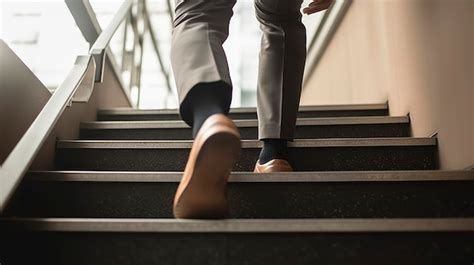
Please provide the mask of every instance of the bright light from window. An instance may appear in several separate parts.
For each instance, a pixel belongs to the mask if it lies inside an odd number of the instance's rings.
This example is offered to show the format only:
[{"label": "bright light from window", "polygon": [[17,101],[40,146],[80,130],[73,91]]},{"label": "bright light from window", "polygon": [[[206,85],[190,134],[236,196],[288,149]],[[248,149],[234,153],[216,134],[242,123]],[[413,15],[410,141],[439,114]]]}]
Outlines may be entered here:
[{"label": "bright light from window", "polygon": [[[0,38],[4,39],[17,54],[32,70],[47,87],[54,88],[64,79],[71,68],[77,55],[82,55],[88,53],[89,45],[83,38],[63,0],[43,1],[0,0]],[[255,14],[253,1],[245,0],[238,0],[234,10],[234,16],[231,21],[230,36],[224,46],[229,62],[234,89],[232,107],[256,106],[256,91],[259,47],[261,34]],[[177,98],[173,80],[171,80],[172,94],[167,94],[167,86],[150,39],[146,34],[145,41],[140,93],[132,91],[136,96],[140,95],[140,108],[177,108]],[[147,4],[166,71],[172,75],[169,58],[171,35],[171,23],[167,7],[166,0],[148,0]],[[105,28],[123,1],[114,0],[91,0],[91,5],[96,13],[101,27]],[[111,48],[115,55],[117,64],[122,67],[124,28],[122,24],[111,42]],[[311,39],[321,18],[322,14],[303,17],[308,33],[308,40]],[[130,80],[130,71],[124,68],[123,80],[127,85]],[[131,52],[133,43],[130,37],[126,45],[126,52]],[[305,1],[305,5],[311,1]]]}]

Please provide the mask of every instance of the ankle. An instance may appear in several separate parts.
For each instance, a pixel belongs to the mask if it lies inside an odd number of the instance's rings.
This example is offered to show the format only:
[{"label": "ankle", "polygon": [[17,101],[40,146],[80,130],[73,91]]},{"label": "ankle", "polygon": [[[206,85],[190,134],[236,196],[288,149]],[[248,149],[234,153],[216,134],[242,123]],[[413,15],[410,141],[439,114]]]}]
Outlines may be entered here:
[{"label": "ankle", "polygon": [[274,159],[279,159],[288,160],[287,155],[288,151],[287,144],[287,140],[283,139],[263,139],[264,146],[263,147],[260,154],[259,158],[259,162],[262,164],[266,163]]},{"label": "ankle", "polygon": [[183,114],[190,114],[185,120],[188,124],[192,126],[193,138],[195,138],[199,130],[205,121],[211,116],[215,114],[227,114],[229,109],[231,96],[231,88],[225,82],[214,82],[212,83],[201,83],[192,88],[182,105],[183,110]]},{"label": "ankle", "polygon": [[206,108],[194,112],[193,121],[192,132],[193,130],[193,138],[195,138],[199,130],[207,119],[211,116],[215,114],[224,114],[223,110],[215,106],[210,105]]}]

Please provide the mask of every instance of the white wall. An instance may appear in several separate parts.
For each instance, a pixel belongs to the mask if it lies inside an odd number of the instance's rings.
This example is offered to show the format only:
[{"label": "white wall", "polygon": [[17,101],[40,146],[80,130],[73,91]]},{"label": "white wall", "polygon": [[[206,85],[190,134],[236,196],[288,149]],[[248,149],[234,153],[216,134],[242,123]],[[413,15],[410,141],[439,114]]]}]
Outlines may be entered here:
[{"label": "white wall", "polygon": [[440,165],[442,169],[462,169],[474,164],[474,51],[474,0],[388,0],[384,1],[364,0],[354,0],[324,55],[311,76],[302,94],[302,104],[381,103],[389,99],[390,115],[405,115],[410,113],[413,136],[429,136],[437,131],[439,139]]}]

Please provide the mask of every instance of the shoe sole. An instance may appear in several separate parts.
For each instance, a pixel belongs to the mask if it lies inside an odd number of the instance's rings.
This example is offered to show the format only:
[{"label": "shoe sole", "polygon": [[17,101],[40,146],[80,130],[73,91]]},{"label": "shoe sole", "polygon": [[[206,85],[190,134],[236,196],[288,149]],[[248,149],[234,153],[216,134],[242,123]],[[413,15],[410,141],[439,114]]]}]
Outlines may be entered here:
[{"label": "shoe sole", "polygon": [[203,140],[197,138],[195,142],[198,153],[193,156],[191,152],[188,162],[192,174],[183,177],[175,199],[174,212],[175,217],[180,218],[219,219],[228,217],[227,183],[233,166],[240,154],[241,143],[239,135],[233,130],[235,129],[224,124],[219,124],[219,129],[217,132],[207,136],[203,135]]},{"label": "shoe sole", "polygon": [[283,163],[285,162],[276,162],[272,161],[268,162],[267,163],[262,165],[259,161],[257,161],[253,172],[256,173],[263,174],[267,173],[284,172],[292,172],[294,171],[292,167],[287,163],[289,162]]}]

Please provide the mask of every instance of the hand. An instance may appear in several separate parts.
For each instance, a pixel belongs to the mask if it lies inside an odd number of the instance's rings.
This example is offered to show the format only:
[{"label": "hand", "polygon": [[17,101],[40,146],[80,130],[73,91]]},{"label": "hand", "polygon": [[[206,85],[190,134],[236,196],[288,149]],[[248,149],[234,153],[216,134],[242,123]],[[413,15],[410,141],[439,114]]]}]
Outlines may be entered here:
[{"label": "hand", "polygon": [[308,15],[312,14],[328,9],[333,2],[335,0],[313,0],[307,7],[303,9],[303,13],[307,14]]}]

